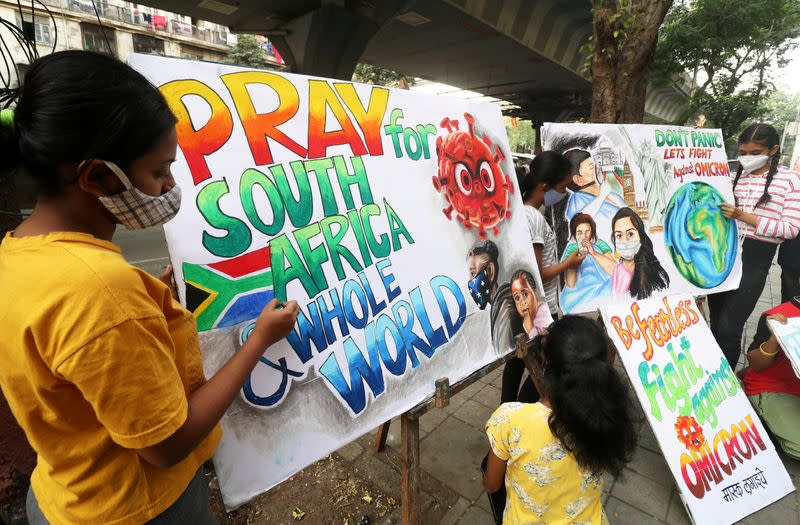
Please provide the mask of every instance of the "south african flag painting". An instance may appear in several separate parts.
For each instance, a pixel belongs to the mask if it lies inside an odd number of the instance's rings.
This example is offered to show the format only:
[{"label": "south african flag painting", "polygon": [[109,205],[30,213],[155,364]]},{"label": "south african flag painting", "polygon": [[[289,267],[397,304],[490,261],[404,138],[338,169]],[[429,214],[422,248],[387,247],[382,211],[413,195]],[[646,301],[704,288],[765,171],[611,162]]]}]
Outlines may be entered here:
[{"label": "south african flag painting", "polygon": [[202,265],[183,262],[183,277],[186,288],[186,306],[196,319],[198,331],[232,326],[242,322],[257,318],[262,309],[274,296],[272,288],[273,283],[270,265],[270,251],[268,247],[219,262]]}]

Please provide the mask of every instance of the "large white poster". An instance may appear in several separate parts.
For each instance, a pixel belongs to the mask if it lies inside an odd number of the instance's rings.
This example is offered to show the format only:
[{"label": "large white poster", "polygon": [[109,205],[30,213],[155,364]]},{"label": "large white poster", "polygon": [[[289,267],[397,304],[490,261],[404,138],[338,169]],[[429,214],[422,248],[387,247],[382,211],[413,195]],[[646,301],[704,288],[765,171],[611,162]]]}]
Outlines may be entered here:
[{"label": "large white poster", "polygon": [[553,209],[553,222],[559,241],[559,254],[563,259],[578,249],[586,255],[580,267],[565,273],[560,292],[560,306],[565,313],[587,312],[618,301],[639,300],[665,293],[709,294],[737,288],[741,275],[741,254],[736,221],[724,218],[719,205],[724,202],[733,203],[732,181],[721,130],[650,125],[571,124],[545,124],[542,131],[544,148],[566,154],[572,165],[572,178],[568,197]]},{"label": "large white poster", "polygon": [[692,521],[699,525],[731,524],[792,492],[794,487],[762,423],[750,404],[691,296],[687,295],[672,295],[605,307],[602,311],[604,321],[677,485]]},{"label": "large white poster", "polygon": [[302,305],[296,328],[286,340],[267,351],[223,420],[224,438],[214,459],[225,503],[231,509],[433,394],[435,379],[447,376],[453,383],[511,350],[514,334],[533,334],[551,321],[542,294],[500,111],[497,106],[332,80],[133,54],[129,62],[160,88],[178,118],[179,156],[172,170],[183,191],[183,204],[177,216],[165,229],[182,301],[193,311],[200,331],[206,372],[211,375],[241,346],[262,306],[273,297],[296,300]]}]

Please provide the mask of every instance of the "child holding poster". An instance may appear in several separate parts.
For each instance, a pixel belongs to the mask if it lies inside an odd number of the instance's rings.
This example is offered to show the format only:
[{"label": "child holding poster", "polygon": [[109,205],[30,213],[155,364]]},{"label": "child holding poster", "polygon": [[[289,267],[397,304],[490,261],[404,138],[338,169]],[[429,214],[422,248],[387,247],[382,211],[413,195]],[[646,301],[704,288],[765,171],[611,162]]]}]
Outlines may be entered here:
[{"label": "child holding poster", "polygon": [[[795,372],[791,363],[778,342],[775,335],[771,335],[766,341],[754,341],[747,354],[749,366],[743,379],[745,393],[756,411],[770,430],[785,453],[796,460],[800,460],[800,381]],[[783,324],[787,324],[787,315],[800,318],[800,310],[790,302],[777,307],[786,313],[775,313],[768,317]]]},{"label": "child holding poster", "polygon": [[[617,475],[630,459],[636,440],[634,421],[626,385],[607,360],[610,348],[606,334],[596,322],[580,316],[566,316],[553,324],[546,336],[538,336],[528,343],[525,364],[541,395],[539,403],[506,403],[497,409],[485,425],[491,448],[486,463],[483,485],[489,494],[496,520],[501,516],[504,524],[529,523],[607,523],[602,507],[603,474]],[[497,497],[505,487],[506,497]]]},{"label": "child holding poster", "polygon": [[221,435],[218,423],[267,348],[286,336],[295,323],[298,307],[294,301],[280,306],[275,300],[265,307],[245,345],[209,380],[205,380],[195,319],[174,298],[168,284],[127,263],[111,240],[118,224],[135,229],[163,224],[175,216],[180,206],[180,191],[169,169],[177,154],[176,120],[163,96],[142,75],[110,56],[82,51],[64,51],[45,56],[29,66],[15,110],[0,111],[0,167],[11,169],[20,164],[42,188],[35,212],[4,239],[0,248],[0,385],[13,412],[38,457],[28,494],[27,511],[31,523],[190,523],[204,525],[217,522],[210,508],[202,466],[214,452]]},{"label": "child holding poster", "polygon": [[754,124],[743,131],[738,139],[739,166],[734,179],[735,204],[725,203],[720,206],[725,217],[736,219],[744,239],[742,246],[742,276],[738,289],[708,296],[712,332],[732,368],[736,367],[741,351],[742,331],[762,292],[778,245],[785,240],[795,238],[800,232],[800,174],[779,168],[780,150],[780,137],[774,127],[768,124]]}]

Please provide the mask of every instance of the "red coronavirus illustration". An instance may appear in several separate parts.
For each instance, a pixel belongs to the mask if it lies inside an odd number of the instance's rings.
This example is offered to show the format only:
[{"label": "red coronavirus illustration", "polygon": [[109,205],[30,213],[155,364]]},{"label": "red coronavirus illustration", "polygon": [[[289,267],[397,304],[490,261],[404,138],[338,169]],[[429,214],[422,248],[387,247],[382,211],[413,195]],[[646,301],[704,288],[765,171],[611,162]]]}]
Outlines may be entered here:
[{"label": "red coronavirus illustration", "polygon": [[697,422],[694,417],[688,416],[678,416],[675,426],[678,438],[684,445],[687,449],[694,450],[699,450],[705,441],[704,433],[702,428]]},{"label": "red coronavirus illustration", "polygon": [[505,219],[510,218],[510,196],[514,190],[510,179],[500,165],[505,158],[499,145],[495,145],[486,136],[476,137],[474,130],[475,119],[470,113],[463,113],[468,125],[469,131],[460,130],[458,121],[447,118],[443,119],[440,126],[450,132],[444,137],[437,137],[436,148],[438,159],[438,175],[433,177],[433,184],[436,190],[443,192],[448,204],[443,211],[446,217],[452,221],[452,211],[456,211],[456,220],[468,229],[477,229],[480,238],[486,238],[486,231],[491,229],[496,236],[499,232],[498,225]]}]

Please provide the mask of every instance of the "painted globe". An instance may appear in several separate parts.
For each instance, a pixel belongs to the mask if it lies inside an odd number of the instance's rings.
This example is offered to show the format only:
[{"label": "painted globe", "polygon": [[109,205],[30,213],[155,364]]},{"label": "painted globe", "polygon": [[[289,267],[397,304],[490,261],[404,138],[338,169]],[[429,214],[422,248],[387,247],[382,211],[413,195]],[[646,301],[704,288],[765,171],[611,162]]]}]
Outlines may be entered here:
[{"label": "painted globe", "polygon": [[682,276],[697,287],[706,289],[721,285],[732,271],[738,248],[737,227],[735,220],[725,219],[719,206],[726,200],[712,185],[700,182],[692,182],[683,185],[674,193],[666,208],[664,216],[664,234],[665,244],[675,266]]}]

